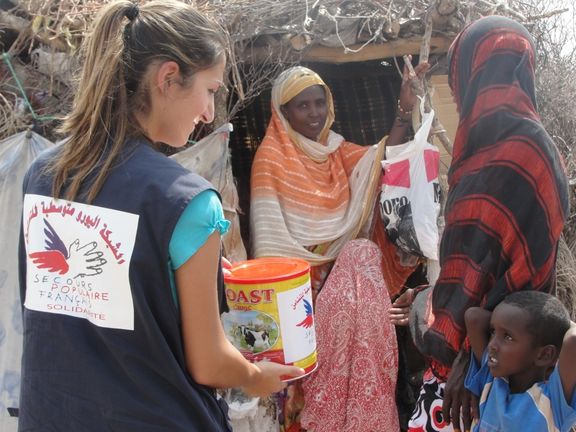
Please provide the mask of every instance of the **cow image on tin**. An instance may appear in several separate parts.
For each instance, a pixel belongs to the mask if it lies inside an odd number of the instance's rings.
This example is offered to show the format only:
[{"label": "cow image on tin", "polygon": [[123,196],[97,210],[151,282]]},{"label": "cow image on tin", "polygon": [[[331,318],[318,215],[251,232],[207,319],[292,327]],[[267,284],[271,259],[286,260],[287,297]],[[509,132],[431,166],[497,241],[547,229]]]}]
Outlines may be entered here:
[{"label": "cow image on tin", "polygon": [[277,323],[272,316],[260,311],[244,311],[232,310],[222,314],[221,319],[228,340],[250,360],[252,360],[252,355],[256,355],[273,349],[278,340],[280,335],[280,331]]},{"label": "cow image on tin", "polygon": [[240,331],[246,343],[251,349],[252,352],[261,352],[266,350],[270,348],[270,338],[268,332],[265,330],[258,331],[251,329],[246,326],[240,326]]}]

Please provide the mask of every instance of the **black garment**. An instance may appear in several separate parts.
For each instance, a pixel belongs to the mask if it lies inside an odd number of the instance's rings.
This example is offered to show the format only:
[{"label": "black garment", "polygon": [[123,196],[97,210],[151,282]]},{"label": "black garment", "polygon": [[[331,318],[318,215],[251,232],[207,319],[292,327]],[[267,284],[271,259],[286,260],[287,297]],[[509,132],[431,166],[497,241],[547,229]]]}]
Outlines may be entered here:
[{"label": "black garment", "polygon": [[[60,284],[63,279],[78,284],[82,281],[98,281],[102,272],[126,259],[131,302],[125,303],[127,315],[133,310],[133,330],[100,326],[83,317],[24,308],[24,345],[19,425],[20,431],[102,432],[217,431],[232,431],[227,419],[225,402],[217,399],[214,389],[197,384],[187,372],[178,310],[172,299],[169,277],[169,243],[175,226],[182,212],[195,195],[212,187],[207,181],[191,173],[144,142],[130,142],[90,208],[97,212],[101,208],[115,210],[139,216],[131,257],[110,254],[111,244],[80,236],[78,245],[94,244],[93,252],[100,251],[107,262],[93,258],[88,270],[78,273],[60,257],[62,264],[42,258],[42,254],[58,255],[58,247],[64,257],[74,251],[58,238],[68,235],[60,218],[65,218],[69,230],[81,233],[80,216],[68,217],[65,212],[48,214],[41,209],[36,212],[46,220],[24,214],[19,255],[22,301],[39,286],[33,284],[44,275]],[[41,156],[30,168],[24,182],[25,194],[41,195],[46,204],[51,202],[51,178],[44,173],[43,168],[49,159],[57,156],[54,150]],[[32,248],[25,250],[25,234],[32,236],[47,236],[45,248],[31,258]],[[109,217],[107,229],[116,234],[126,229]],[[111,300],[120,287],[113,284],[105,288]],[[28,229],[28,218],[34,223],[43,223],[43,229]]]}]

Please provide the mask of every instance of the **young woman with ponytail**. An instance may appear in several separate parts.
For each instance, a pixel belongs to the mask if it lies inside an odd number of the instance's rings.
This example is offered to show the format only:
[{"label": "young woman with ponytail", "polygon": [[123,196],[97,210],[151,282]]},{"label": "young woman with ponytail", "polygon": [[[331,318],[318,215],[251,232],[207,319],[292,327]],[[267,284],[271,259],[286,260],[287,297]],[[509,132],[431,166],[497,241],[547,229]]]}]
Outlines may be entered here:
[{"label": "young woman with ponytail", "polygon": [[158,144],[183,147],[197,124],[214,120],[214,94],[222,84],[226,58],[222,29],[187,4],[164,0],[149,2],[140,7],[128,1],[117,1],[103,8],[85,45],[84,62],[73,107],[61,127],[67,141],[34,161],[24,181],[24,203],[19,258],[24,325],[24,345],[19,428],[23,431],[138,431],[230,431],[225,405],[216,395],[214,388],[243,387],[251,394],[265,395],[283,388],[280,376],[300,376],[302,369],[270,363],[251,364],[227,341],[218,317],[224,307],[220,261],[220,237],[228,228],[217,192],[203,179],[191,173],[158,151]]}]

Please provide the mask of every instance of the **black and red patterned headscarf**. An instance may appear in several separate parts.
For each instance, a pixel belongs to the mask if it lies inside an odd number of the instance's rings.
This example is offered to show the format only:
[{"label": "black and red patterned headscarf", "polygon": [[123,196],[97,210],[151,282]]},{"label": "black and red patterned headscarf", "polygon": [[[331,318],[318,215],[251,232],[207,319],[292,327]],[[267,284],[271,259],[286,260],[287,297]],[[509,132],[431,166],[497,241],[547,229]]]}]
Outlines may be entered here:
[{"label": "black and red patterned headscarf", "polygon": [[555,289],[555,267],[558,243],[568,212],[567,178],[561,157],[553,141],[544,129],[537,114],[534,82],[535,50],[531,36],[523,26],[507,18],[494,16],[481,19],[464,29],[453,43],[449,53],[449,81],[460,115],[460,119],[454,145],[453,158],[448,177],[450,187],[446,207],[446,226],[440,246],[441,273],[432,293],[432,305],[425,319],[427,325],[418,343],[423,352],[431,358],[433,369],[440,379],[445,377],[465,338],[464,313],[468,307],[480,305],[491,310],[509,293],[520,290],[539,290],[553,293]]}]

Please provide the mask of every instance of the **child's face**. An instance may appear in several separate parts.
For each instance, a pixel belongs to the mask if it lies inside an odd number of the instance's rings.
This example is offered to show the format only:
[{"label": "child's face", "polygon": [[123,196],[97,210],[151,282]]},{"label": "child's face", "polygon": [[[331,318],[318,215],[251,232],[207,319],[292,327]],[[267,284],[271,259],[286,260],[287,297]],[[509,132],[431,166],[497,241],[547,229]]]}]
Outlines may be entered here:
[{"label": "child's face", "polygon": [[531,386],[538,369],[535,364],[538,354],[538,348],[534,345],[532,336],[527,329],[529,321],[528,313],[516,306],[508,304],[501,304],[496,307],[491,317],[490,328],[490,340],[488,346],[488,365],[493,377],[509,377],[511,387],[513,381],[522,387]]}]

